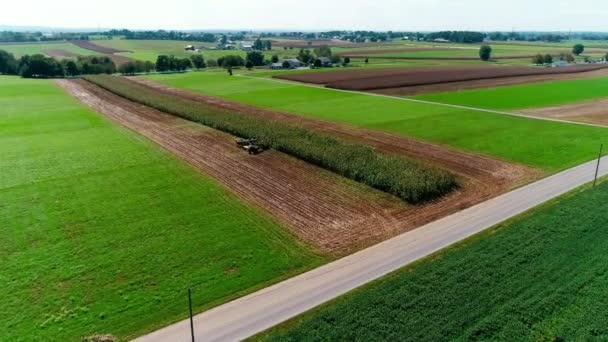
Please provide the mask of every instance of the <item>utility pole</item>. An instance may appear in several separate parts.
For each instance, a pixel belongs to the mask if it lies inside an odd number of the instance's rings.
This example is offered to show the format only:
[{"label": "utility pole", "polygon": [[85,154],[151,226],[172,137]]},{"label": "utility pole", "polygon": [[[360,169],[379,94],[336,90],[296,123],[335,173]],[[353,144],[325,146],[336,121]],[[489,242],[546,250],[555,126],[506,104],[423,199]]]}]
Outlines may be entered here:
[{"label": "utility pole", "polygon": [[599,168],[602,155],[603,151],[603,144],[600,145],[600,150],[598,158],[597,163],[594,180],[593,187],[595,187],[597,183],[597,179],[599,172]]},{"label": "utility pole", "polygon": [[189,309],[190,323],[191,337],[191,341],[194,342],[195,342],[194,332],[193,319],[192,300],[192,292],[190,288],[188,289]]}]

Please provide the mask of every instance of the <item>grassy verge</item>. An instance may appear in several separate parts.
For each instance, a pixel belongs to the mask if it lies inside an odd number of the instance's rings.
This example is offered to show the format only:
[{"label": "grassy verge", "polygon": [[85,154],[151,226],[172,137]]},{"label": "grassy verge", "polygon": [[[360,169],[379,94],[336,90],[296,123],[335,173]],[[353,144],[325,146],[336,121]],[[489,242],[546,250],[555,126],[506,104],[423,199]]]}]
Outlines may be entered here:
[{"label": "grassy verge", "polygon": [[402,157],[378,153],[368,146],[346,143],[336,138],[307,129],[286,124],[233,111],[224,110],[161,92],[135,83],[124,78],[101,75],[99,76],[86,76],[85,79],[119,95],[129,99],[241,137],[259,139],[260,143],[337,173],[346,177],[394,195],[414,204],[437,198],[451,191],[457,185],[455,177],[444,171]]},{"label": "grassy verge", "polygon": [[254,339],[266,341],[337,341],[352,340],[368,341],[503,340],[554,341],[563,340],[605,340],[608,336],[608,313],[605,309],[608,304],[608,257],[605,252],[608,247],[608,216],[605,204],[608,200],[608,183],[593,189],[581,189],[432,256],[314,310]]},{"label": "grassy verge", "polygon": [[29,80],[6,76],[0,78],[0,152],[2,159],[0,166],[0,246],[0,341],[80,341],[81,337],[97,333],[110,333],[124,340],[188,316],[186,288],[193,287],[194,305],[197,312],[318,265],[326,260],[292,238],[276,221],[255,209],[250,208],[211,179],[203,176],[146,140],[126,130],[116,127],[83,106],[46,80]]},{"label": "grassy verge", "polygon": [[220,73],[208,73],[203,72],[174,75],[154,75],[147,78],[172,86],[223,98],[234,101],[311,117],[394,133],[496,158],[528,165],[552,172],[574,166],[594,158],[599,145],[608,135],[607,129],[517,117],[410,102],[399,99],[352,93],[285,83],[274,80],[248,77],[230,77]]},{"label": "grassy verge", "polygon": [[417,99],[491,109],[506,110],[541,107],[551,106],[608,97],[608,78],[598,78],[554,81],[484,89],[476,89],[442,93],[428,94],[416,96]]}]

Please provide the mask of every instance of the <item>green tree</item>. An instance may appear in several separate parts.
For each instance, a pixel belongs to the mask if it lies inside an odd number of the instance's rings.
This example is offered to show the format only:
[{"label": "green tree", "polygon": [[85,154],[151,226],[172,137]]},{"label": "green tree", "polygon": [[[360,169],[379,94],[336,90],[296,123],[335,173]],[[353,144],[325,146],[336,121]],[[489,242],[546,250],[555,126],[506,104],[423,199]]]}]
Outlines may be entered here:
[{"label": "green tree", "polygon": [[245,65],[245,61],[244,60],[241,56],[235,55],[229,55],[218,58],[217,62],[219,66],[226,68],[231,68]]},{"label": "green tree", "polygon": [[318,59],[315,59],[314,63],[314,67],[317,68],[321,68],[323,65],[320,59],[316,58]]},{"label": "green tree", "polygon": [[270,51],[271,49],[272,51],[272,42],[269,40],[267,40],[264,42],[266,50]]},{"label": "green tree", "polygon": [[251,60],[247,60],[245,67],[249,70],[251,70],[254,66],[254,65]]},{"label": "green tree", "polygon": [[75,76],[80,74],[80,71],[78,65],[72,60],[68,60],[65,64],[65,70],[67,75],[70,76]]},{"label": "green tree", "polygon": [[308,64],[312,62],[314,57],[313,56],[311,53],[311,51],[307,49],[306,50],[302,49],[301,48],[298,54],[297,59],[301,61],[302,63],[307,64]]},{"label": "green tree", "polygon": [[344,66],[346,66],[351,63],[350,57],[345,57],[343,63]]},{"label": "green tree", "polygon": [[481,60],[486,61],[490,60],[492,51],[492,49],[491,47],[487,45],[482,45],[479,51],[479,55]]},{"label": "green tree", "polygon": [[314,52],[317,57],[331,57],[332,55],[332,51],[330,47],[326,46],[322,46],[317,48],[316,49],[315,47]]},{"label": "green tree", "polygon": [[194,54],[196,55],[192,55],[190,58],[194,67],[198,70],[199,70],[206,67],[205,61],[203,56],[199,54]]},{"label": "green tree", "polygon": [[3,50],[0,50],[0,74],[16,74],[17,70],[18,64],[13,54],[11,54]]},{"label": "green tree", "polygon": [[137,73],[137,68],[135,62],[130,61],[130,62],[125,63],[120,65],[118,69],[119,72],[123,75],[135,75],[136,71]]},{"label": "green tree", "polygon": [[365,64],[369,64],[369,58],[365,58]]},{"label": "green tree", "polygon": [[155,68],[158,72],[162,72],[170,70],[170,64],[169,57],[165,55],[158,55],[156,63]]},{"label": "green tree", "polygon": [[253,52],[248,52],[246,58],[247,61],[252,63],[254,67],[255,66],[260,66],[264,65],[264,56],[261,52],[255,51],[251,51]]},{"label": "green tree", "polygon": [[256,40],[253,45],[253,49],[256,50],[260,51],[264,49],[265,45],[261,40],[260,38],[256,39]]},{"label": "green tree", "polygon": [[289,62],[288,61],[284,61],[282,64],[283,68],[286,69],[290,69],[291,66]]},{"label": "green tree", "polygon": [[279,58],[278,55],[273,55],[271,61],[273,63],[277,63],[279,62]]},{"label": "green tree", "polygon": [[582,44],[577,44],[573,46],[573,48],[572,52],[577,56],[583,53],[585,49],[584,45]]},{"label": "green tree", "polygon": [[544,56],[542,54],[538,54],[534,56],[532,60],[532,63],[538,65],[544,64]]},{"label": "green tree", "polygon": [[544,64],[549,64],[553,63],[553,59],[552,55],[548,54],[546,54],[543,59]]}]

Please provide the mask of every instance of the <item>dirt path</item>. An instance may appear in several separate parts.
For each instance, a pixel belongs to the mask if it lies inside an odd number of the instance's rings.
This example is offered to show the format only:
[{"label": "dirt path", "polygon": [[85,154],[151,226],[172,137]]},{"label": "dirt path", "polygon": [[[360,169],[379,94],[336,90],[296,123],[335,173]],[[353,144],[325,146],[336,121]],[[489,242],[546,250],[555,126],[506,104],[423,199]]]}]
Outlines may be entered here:
[{"label": "dirt path", "polygon": [[608,99],[601,99],[597,100],[589,101],[567,105],[521,110],[518,112],[529,115],[546,118],[550,118],[573,121],[596,124],[608,126]]}]

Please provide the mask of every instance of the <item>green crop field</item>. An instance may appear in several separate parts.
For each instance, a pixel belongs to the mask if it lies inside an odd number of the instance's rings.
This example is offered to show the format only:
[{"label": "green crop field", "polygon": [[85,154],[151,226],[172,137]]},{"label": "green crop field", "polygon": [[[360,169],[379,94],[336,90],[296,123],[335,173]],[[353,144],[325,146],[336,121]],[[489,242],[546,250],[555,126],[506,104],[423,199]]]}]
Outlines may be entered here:
[{"label": "green crop field", "polygon": [[557,171],[594,158],[598,147],[608,136],[606,129],[532,119],[411,102],[405,100],[359,93],[351,93],[287,83],[270,79],[240,76],[229,77],[223,73],[198,72],[194,73],[166,75],[152,75],[147,78],[172,86],[212,95],[239,102],[363,127],[391,132],[490,156],[534,166],[549,171]]},{"label": "green crop field", "polygon": [[608,97],[608,78],[593,78],[591,79],[565,80],[499,87],[494,88],[466,90],[453,92],[425,94],[414,97],[423,100],[482,108],[505,110],[552,106]]},{"label": "green crop field", "polygon": [[24,55],[43,54],[44,50],[60,49],[86,56],[91,55],[100,55],[97,52],[80,48],[68,42],[64,42],[62,43],[41,43],[19,44],[0,44],[0,49],[8,52],[14,54],[16,58],[18,58]]},{"label": "green crop field", "polygon": [[322,263],[325,259],[294,240],[275,220],[243,203],[216,183],[138,135],[114,125],[77,102],[48,80],[29,80],[5,76],[0,78],[0,151],[2,158],[0,165],[0,248],[0,341],[80,341],[81,337],[97,333],[110,333],[125,339],[186,317],[188,312],[186,290],[192,286],[195,311],[200,311]]},{"label": "green crop field", "polygon": [[608,339],[608,240],[608,183],[596,188],[577,191],[461,243],[354,291],[256,338],[265,341],[469,341],[473,340],[514,341],[604,341]]}]

